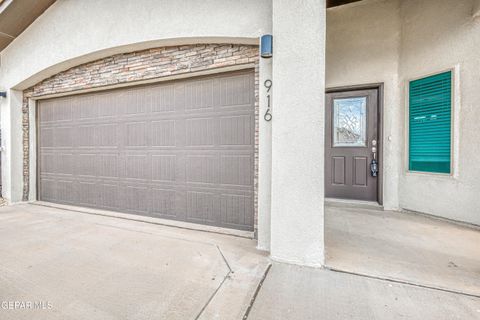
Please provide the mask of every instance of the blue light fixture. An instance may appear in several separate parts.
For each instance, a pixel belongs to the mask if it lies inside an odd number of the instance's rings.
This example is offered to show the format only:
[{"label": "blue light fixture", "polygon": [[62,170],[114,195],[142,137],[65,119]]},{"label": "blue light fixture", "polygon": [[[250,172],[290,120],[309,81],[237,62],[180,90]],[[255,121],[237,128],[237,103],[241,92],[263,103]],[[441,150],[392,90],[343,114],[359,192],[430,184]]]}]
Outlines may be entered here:
[{"label": "blue light fixture", "polygon": [[264,58],[271,58],[273,55],[273,39],[272,35],[263,35],[261,38],[261,57]]}]

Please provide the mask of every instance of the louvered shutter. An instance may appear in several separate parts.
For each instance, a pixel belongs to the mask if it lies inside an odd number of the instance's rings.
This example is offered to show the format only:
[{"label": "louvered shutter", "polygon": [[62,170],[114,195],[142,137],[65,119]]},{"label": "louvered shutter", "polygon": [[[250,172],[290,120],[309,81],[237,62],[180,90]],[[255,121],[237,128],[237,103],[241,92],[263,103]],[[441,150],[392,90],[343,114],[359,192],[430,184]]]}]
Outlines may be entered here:
[{"label": "louvered shutter", "polygon": [[450,173],[451,167],[450,163],[451,159],[451,108],[452,72],[447,72],[424,78],[410,82],[409,89],[409,169],[412,171],[417,171],[441,173]]}]

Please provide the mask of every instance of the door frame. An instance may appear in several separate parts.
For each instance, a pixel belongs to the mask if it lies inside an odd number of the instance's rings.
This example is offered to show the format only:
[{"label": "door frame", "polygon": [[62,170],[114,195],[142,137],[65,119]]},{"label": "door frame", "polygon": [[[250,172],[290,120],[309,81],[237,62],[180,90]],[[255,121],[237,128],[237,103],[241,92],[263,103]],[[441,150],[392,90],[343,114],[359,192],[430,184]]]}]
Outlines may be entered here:
[{"label": "door frame", "polygon": [[[383,174],[384,165],[383,167],[384,143],[384,125],[383,127],[384,119],[384,83],[372,83],[370,84],[365,84],[345,86],[336,87],[332,87],[326,88],[325,94],[332,93],[353,91],[368,90],[377,90],[378,94],[378,98],[377,105],[378,105],[377,112],[378,122],[377,120],[378,140],[381,144],[378,150],[378,154],[379,170],[377,190],[377,202],[381,205],[383,205],[383,180],[384,172]],[[325,154],[324,156],[324,164],[325,162]],[[325,117],[324,121],[327,119]]]}]

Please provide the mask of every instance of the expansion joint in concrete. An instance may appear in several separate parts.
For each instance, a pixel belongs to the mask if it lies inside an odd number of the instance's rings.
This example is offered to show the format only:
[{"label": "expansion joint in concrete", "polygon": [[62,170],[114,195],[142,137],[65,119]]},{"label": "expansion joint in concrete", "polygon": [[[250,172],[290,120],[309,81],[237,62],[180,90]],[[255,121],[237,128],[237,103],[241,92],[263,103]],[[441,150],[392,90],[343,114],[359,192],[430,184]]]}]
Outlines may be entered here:
[{"label": "expansion joint in concrete", "polygon": [[413,282],[407,281],[386,277],[375,276],[361,273],[354,272],[333,268],[326,266],[325,268],[330,271],[335,272],[353,275],[377,280],[395,283],[421,288],[439,291],[444,292],[461,295],[476,298],[480,298],[480,295],[468,293],[460,291],[433,286],[421,284]]},{"label": "expansion joint in concrete", "polygon": [[248,307],[242,319],[245,320],[247,320],[251,310],[254,304],[260,290],[271,268],[272,264],[269,264],[266,269],[256,289]]}]

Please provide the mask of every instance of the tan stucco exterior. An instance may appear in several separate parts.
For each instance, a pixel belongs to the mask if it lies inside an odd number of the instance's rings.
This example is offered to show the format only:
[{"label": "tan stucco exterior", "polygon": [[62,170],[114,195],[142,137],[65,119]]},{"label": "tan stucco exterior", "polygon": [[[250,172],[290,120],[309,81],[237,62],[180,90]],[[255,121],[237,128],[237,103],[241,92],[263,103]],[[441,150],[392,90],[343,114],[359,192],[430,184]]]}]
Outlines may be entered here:
[{"label": "tan stucco exterior", "polygon": [[[272,33],[274,37],[274,59],[259,59],[259,110],[261,120],[267,106],[267,92],[263,84],[266,79],[273,80],[272,103],[273,122],[259,121],[258,248],[270,251],[274,259],[317,267],[324,263],[323,237],[324,175],[324,88],[380,83],[384,84],[383,142],[383,205],[385,209],[406,209],[469,223],[480,224],[480,169],[480,150],[477,136],[480,111],[475,104],[480,100],[478,70],[480,59],[477,53],[480,42],[480,23],[477,0],[366,0],[326,10],[324,1],[308,0],[297,3],[285,0],[207,1],[163,1],[161,5],[153,1],[141,0],[134,2],[90,1],[58,1],[53,5],[1,53],[0,89],[8,91],[8,98],[0,100],[2,136],[2,177],[5,197],[11,204],[21,201],[23,188],[22,105],[22,91],[53,75],[77,65],[121,53],[166,46],[202,43],[222,43],[258,45],[260,35]],[[407,150],[406,145],[406,88],[408,80],[448,69],[455,70],[453,149],[454,173],[450,176],[409,173],[406,169]],[[30,140],[30,149],[35,149],[35,142]],[[31,176],[30,184],[35,185],[35,178]]]},{"label": "tan stucco exterior", "polygon": [[[384,115],[384,207],[388,209],[405,209],[480,225],[480,177],[478,167],[480,156],[477,140],[479,109],[475,107],[480,98],[478,87],[478,69],[480,62],[477,52],[480,39],[480,21],[475,16],[478,12],[478,1],[426,0],[419,1],[401,0],[367,0],[327,11],[327,71],[326,78],[327,88],[381,82],[385,84]],[[453,146],[452,150],[453,174],[449,175],[414,173],[408,172],[407,161],[408,157],[407,146],[408,136],[406,120],[408,107],[407,100],[408,80],[441,72],[450,69],[454,71],[453,128]]]}]

